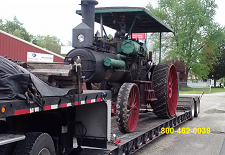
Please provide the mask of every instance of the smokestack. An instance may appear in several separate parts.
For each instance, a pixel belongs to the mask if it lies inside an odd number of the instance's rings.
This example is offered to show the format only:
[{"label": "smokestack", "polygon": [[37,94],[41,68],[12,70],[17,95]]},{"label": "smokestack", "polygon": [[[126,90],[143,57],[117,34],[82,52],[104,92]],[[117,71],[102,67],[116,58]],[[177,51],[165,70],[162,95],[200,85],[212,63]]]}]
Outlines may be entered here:
[{"label": "smokestack", "polygon": [[99,3],[95,0],[81,0],[81,6],[82,14],[83,22],[90,27],[93,31],[93,37],[94,35],[94,30],[95,14],[95,5],[96,5]]},{"label": "smokestack", "polygon": [[95,0],[81,0],[81,8],[83,21],[72,30],[73,34],[72,39],[72,46],[75,48],[89,47],[92,46],[94,37],[94,31],[95,13],[95,5],[96,5],[99,3]]}]

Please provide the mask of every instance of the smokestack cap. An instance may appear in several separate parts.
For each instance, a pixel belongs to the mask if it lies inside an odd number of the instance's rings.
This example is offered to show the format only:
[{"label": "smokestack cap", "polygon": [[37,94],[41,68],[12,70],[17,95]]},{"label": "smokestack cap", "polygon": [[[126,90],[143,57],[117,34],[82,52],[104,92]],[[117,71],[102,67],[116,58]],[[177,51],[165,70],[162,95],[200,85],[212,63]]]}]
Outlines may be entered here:
[{"label": "smokestack cap", "polygon": [[92,4],[97,5],[99,3],[95,0],[81,0],[81,4]]}]

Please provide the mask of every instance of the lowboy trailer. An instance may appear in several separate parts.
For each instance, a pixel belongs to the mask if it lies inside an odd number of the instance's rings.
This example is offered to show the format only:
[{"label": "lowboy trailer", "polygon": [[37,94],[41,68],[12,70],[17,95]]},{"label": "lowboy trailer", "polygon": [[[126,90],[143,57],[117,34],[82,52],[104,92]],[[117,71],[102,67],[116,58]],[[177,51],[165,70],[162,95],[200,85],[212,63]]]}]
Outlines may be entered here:
[{"label": "lowboy trailer", "polygon": [[[178,83],[176,69],[173,64],[159,63],[157,66],[152,60],[151,52],[147,51],[145,43],[141,42],[137,39],[131,39],[131,33],[164,32],[170,32],[173,30],[144,8],[134,7],[121,7],[95,8],[97,0],[81,0],[81,11],[77,11],[83,18],[83,22],[73,29],[73,49],[67,55],[64,63],[27,63],[19,62],[15,63],[0,56],[0,155],[52,155],[97,154],[131,154],[161,135],[161,129],[175,127],[184,122],[198,116],[200,109],[200,97],[178,97]],[[103,36],[103,30],[106,33],[103,25],[116,29],[117,31],[113,40]],[[102,29],[101,38],[98,33],[94,34],[94,21],[99,22]],[[83,84],[85,78],[88,90],[83,90]],[[117,117],[111,117],[111,112],[115,113],[116,110]],[[91,90],[95,86],[97,90]]]},{"label": "lowboy trailer", "polygon": [[[1,84],[0,105],[1,110],[0,115],[0,155],[48,155],[100,154],[131,154],[161,135],[161,128],[175,127],[184,122],[198,116],[200,105],[200,97],[180,97],[178,101],[176,112],[174,117],[166,119],[159,118],[154,115],[152,111],[141,110],[137,127],[135,131],[130,133],[123,133],[118,129],[115,115],[111,118],[111,92],[108,90],[81,90],[77,85],[80,74],[74,74],[79,72],[79,64],[72,65],[64,64],[44,64],[45,68],[48,66],[51,68],[56,65],[57,71],[39,68],[44,65],[28,63],[22,64],[22,66],[30,66],[35,74],[46,75],[50,79],[54,78],[59,80],[59,85],[64,86],[68,83],[65,79],[64,73],[60,72],[60,68],[69,68],[69,75],[66,79],[72,79],[71,84],[75,84],[73,88],[57,88],[46,85],[31,73],[27,74],[27,70],[0,56],[1,65],[1,77],[0,82]],[[37,66],[39,69],[33,69]],[[11,68],[11,72],[7,69]],[[61,82],[59,79],[61,76]]]},{"label": "lowboy trailer", "polygon": [[[161,135],[161,128],[174,127],[178,126],[188,120],[192,120],[194,116],[198,116],[200,101],[199,97],[180,97],[178,101],[178,105],[175,117],[168,119],[160,119],[151,112],[141,113],[139,117],[139,121],[136,130],[131,133],[123,133],[119,131],[116,122],[116,117],[111,117],[111,104],[110,97],[111,93],[108,91],[93,91],[84,91],[81,98],[81,105],[78,105],[78,100],[72,103],[67,99],[62,99],[60,104],[53,102],[57,100],[55,97],[45,99],[46,105],[42,108],[32,105],[27,105],[26,101],[13,100],[13,101],[0,101],[1,111],[5,108],[6,109],[5,113],[1,113],[0,142],[0,155],[25,154],[38,155],[42,153],[47,155],[60,154],[92,154],[107,154],[112,155],[131,154],[140,149]],[[39,143],[44,143],[42,139],[46,139],[47,136],[47,140],[40,149]],[[74,138],[76,138],[79,145],[74,146]],[[75,128],[81,128],[80,132]],[[85,134],[79,133],[85,130]],[[107,97],[103,97],[106,93]],[[33,149],[37,152],[32,152]],[[55,151],[53,154],[52,150]]]}]

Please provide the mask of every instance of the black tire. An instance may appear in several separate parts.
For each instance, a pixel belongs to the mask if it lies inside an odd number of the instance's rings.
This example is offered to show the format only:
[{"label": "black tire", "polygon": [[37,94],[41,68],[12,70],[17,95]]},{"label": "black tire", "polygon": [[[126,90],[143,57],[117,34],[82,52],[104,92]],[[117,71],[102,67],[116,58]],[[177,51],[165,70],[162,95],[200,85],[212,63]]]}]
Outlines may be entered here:
[{"label": "black tire", "polygon": [[12,155],[13,153],[14,147],[15,149],[16,142],[15,142],[13,143],[12,143],[0,146],[0,155]]},{"label": "black tire", "polygon": [[191,101],[190,110],[190,120],[193,120],[195,113],[195,101],[193,100]]},{"label": "black tire", "polygon": [[195,107],[194,112],[194,117],[198,117],[198,116],[200,112],[200,102],[199,97],[195,102],[195,106],[194,109]]},{"label": "black tire", "polygon": [[50,135],[46,133],[27,133],[26,136],[25,140],[21,141],[19,141],[16,145],[13,155],[49,155],[56,155],[54,144],[52,139]]},{"label": "black tire", "polygon": [[[161,118],[170,118],[174,116],[176,111],[178,96],[178,86],[177,75],[176,70],[174,65],[170,63],[160,63],[154,68],[153,75],[153,89],[155,92],[155,96],[158,100],[155,101],[150,103],[153,110],[154,114]],[[169,86],[171,86],[171,89],[169,89]],[[172,84],[171,82],[172,80]]]},{"label": "black tire", "polygon": [[[125,133],[129,133],[134,131],[137,125],[138,121],[140,105],[140,96],[138,86],[134,83],[124,83],[121,87],[118,94],[117,101],[116,112],[118,117],[117,122],[118,127],[121,132]],[[134,95],[135,97],[135,101],[133,102],[135,105],[135,109],[130,110],[130,106],[128,105],[132,104],[130,100],[131,96],[134,96],[132,95],[131,95],[134,91],[136,95]],[[131,115],[128,116],[128,112],[129,114],[131,111]]]}]

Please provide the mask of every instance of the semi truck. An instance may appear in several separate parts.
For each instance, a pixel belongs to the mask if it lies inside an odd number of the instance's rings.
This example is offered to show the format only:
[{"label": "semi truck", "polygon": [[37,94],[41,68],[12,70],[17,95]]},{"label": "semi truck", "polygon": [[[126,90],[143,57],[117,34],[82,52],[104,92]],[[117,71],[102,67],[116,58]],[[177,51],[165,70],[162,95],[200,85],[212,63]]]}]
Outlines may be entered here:
[{"label": "semi truck", "polygon": [[[179,97],[178,92],[178,81],[175,66],[172,64],[162,63],[155,65],[152,60],[151,53],[147,51],[145,44],[131,38],[131,34],[137,32],[169,32],[173,30],[144,8],[118,7],[96,8],[97,0],[81,0],[81,9],[76,12],[83,17],[83,22],[73,29],[73,49],[67,55],[64,63],[48,63],[14,62],[5,58],[0,56],[0,106],[1,110],[0,115],[0,154],[7,155],[56,155],[91,154],[131,154],[149,143],[156,138],[162,135],[161,128],[173,128],[188,120],[191,120],[199,115],[200,109],[200,96],[188,97]],[[101,23],[102,31],[104,31],[104,25],[116,29],[117,31],[113,40],[108,39],[105,31],[105,37],[99,37],[98,34],[94,35],[94,21]],[[87,90],[84,90],[83,82],[87,83]],[[116,117],[110,114],[116,111]]]}]

